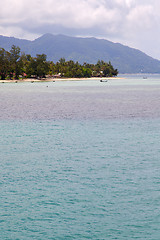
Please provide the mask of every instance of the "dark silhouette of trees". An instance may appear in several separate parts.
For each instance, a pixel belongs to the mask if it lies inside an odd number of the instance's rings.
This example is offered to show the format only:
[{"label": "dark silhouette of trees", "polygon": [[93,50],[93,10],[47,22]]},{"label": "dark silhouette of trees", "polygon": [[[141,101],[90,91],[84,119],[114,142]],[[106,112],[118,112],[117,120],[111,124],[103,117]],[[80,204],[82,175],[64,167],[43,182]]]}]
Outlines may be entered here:
[{"label": "dark silhouette of trees", "polygon": [[13,45],[10,51],[10,56],[11,72],[13,76],[14,74],[15,78],[16,79],[20,78],[19,77],[20,72],[21,74],[21,70],[20,55],[20,48],[15,46],[16,45]]},{"label": "dark silhouette of trees", "polygon": [[31,78],[37,78],[41,79],[46,77],[46,75],[54,76],[55,75],[60,76],[66,78],[79,78],[102,77],[109,77],[118,75],[118,70],[113,68],[111,62],[107,63],[102,60],[98,60],[96,64],[85,63],[82,65],[79,63],[72,60],[66,61],[65,58],[61,58],[56,64],[51,61],[47,61],[47,56],[44,54],[37,54],[35,58],[28,54],[21,53],[20,48],[13,45],[9,52],[2,48],[0,48],[0,79],[4,79],[8,78],[11,79],[15,79],[27,77]]},{"label": "dark silhouette of trees", "polygon": [[6,51],[2,48],[0,50],[0,78],[2,79],[6,79],[7,75],[9,74],[10,64],[10,53]]}]

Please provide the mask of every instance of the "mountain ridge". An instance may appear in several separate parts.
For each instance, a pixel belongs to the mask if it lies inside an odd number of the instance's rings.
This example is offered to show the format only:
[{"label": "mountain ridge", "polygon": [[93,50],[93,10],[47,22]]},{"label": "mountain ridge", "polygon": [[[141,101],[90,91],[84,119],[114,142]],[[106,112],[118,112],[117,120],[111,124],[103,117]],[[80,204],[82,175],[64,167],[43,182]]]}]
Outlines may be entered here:
[{"label": "mountain ridge", "polygon": [[107,62],[111,61],[112,65],[117,68],[120,73],[160,73],[160,61],[151,57],[139,50],[123,45],[119,43],[115,43],[105,39],[99,39],[92,37],[87,38],[66,36],[61,34],[55,35],[48,33],[36,39],[31,41],[31,40],[20,39],[12,37],[7,37],[0,35],[0,47],[8,51],[10,50],[12,45],[20,46],[21,51],[36,57],[36,54],[43,54],[43,53],[47,55],[47,60],[52,60],[50,61],[57,62],[61,58],[65,58],[66,60],[70,60],[77,61],[82,64],[85,62],[90,63],[95,63],[99,60],[103,60]]}]

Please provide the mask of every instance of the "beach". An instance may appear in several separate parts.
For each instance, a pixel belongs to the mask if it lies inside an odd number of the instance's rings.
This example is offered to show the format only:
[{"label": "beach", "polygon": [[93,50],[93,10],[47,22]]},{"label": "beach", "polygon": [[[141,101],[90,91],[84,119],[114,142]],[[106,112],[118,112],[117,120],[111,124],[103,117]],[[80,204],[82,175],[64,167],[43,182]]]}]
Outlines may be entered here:
[{"label": "beach", "polygon": [[8,79],[4,80],[0,80],[0,83],[14,83],[31,82],[48,82],[65,81],[95,81],[106,80],[106,79],[108,80],[123,79],[122,77],[103,77],[101,78],[97,77],[94,77],[90,78],[49,78],[37,79],[31,78],[14,80]]}]

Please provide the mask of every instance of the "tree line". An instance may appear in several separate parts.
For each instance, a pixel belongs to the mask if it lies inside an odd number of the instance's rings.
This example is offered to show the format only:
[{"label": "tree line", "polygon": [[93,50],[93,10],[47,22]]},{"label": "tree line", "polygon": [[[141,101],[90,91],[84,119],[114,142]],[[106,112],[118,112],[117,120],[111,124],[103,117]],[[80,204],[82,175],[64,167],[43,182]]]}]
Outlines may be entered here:
[{"label": "tree line", "polygon": [[37,54],[36,57],[33,57],[29,54],[22,53],[18,46],[13,45],[10,51],[6,51],[6,50],[0,47],[0,79],[3,80],[8,79],[31,78],[36,78],[40,79],[43,78],[56,76],[70,78],[83,78],[88,77],[86,78],[95,77],[110,77],[118,75],[118,70],[113,68],[111,62],[107,63],[102,60],[97,60],[99,61],[95,64],[84,63],[82,66],[79,62],[74,62],[73,60],[67,61],[63,57],[56,63],[51,61],[47,61],[47,56],[44,54]]}]

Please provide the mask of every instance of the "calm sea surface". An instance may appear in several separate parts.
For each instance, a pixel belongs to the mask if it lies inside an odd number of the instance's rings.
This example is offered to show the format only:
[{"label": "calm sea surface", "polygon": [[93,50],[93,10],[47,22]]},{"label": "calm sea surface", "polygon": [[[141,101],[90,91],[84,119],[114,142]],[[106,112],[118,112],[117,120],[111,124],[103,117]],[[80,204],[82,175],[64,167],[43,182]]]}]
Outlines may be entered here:
[{"label": "calm sea surface", "polygon": [[109,80],[106,84],[98,81],[34,83],[12,83],[0,84],[0,195],[0,240],[21,240],[29,239],[44,240],[53,239],[57,240],[74,239],[108,240],[113,239],[136,239],[159,240],[160,236],[160,110],[160,75],[147,75],[147,79],[143,79],[143,75],[129,76],[125,74],[125,79]]}]

